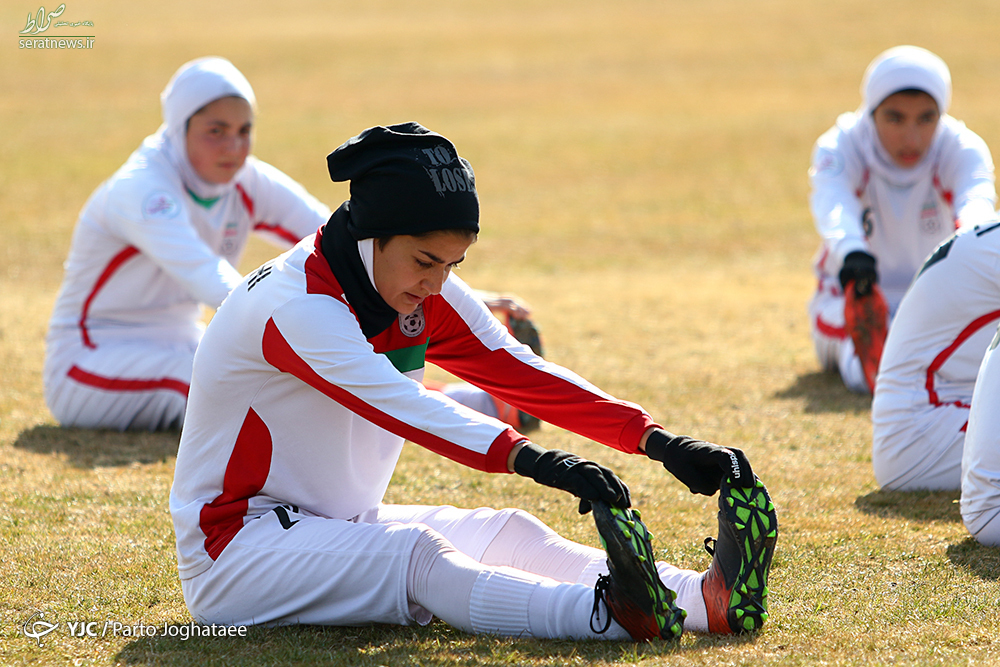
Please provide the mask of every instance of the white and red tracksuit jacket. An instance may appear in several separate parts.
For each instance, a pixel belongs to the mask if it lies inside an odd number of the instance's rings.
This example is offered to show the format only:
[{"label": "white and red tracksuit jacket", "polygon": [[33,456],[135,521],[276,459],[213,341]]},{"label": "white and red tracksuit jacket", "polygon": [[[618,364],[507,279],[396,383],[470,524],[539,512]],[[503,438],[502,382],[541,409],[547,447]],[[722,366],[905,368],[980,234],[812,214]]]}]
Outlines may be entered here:
[{"label": "white and red tracksuit jacket", "polygon": [[969,408],[981,362],[1000,320],[1000,222],[964,229],[940,246],[930,257],[901,303],[884,348],[872,406],[872,416],[876,443],[913,427],[915,415],[937,406],[952,405]]},{"label": "white and red tracksuit jacket", "polygon": [[69,382],[74,359],[89,348],[135,340],[196,343],[202,334],[201,304],[215,309],[242,277],[236,269],[251,231],[286,249],[313,232],[331,215],[328,208],[281,171],[251,156],[223,196],[204,202],[186,188],[162,149],[162,132],[149,137],[116,173],[95,190],[83,208],[75,228],[63,280],[49,324],[47,336],[45,384],[49,391],[58,383]]},{"label": "white and red tracksuit jacket", "polygon": [[822,241],[815,263],[819,294],[840,294],[839,274],[844,258],[853,251],[866,251],[876,257],[880,285],[893,312],[927,255],[958,228],[979,224],[993,218],[996,201],[993,161],[986,143],[960,121],[948,115],[941,116],[935,138],[921,164],[910,170],[883,167],[873,156],[872,142],[877,141],[870,121],[853,112],[840,115],[835,125],[818,139],[812,153],[810,209]]},{"label": "white and red tracksuit jacket", "polygon": [[543,420],[629,453],[637,452],[641,435],[655,422],[639,406],[613,398],[571,372],[534,355],[528,347],[517,342],[462,281],[452,274],[440,294],[427,298],[415,314],[400,318],[385,331],[367,340],[319,246],[321,232],[250,274],[231,294],[214,317],[198,349],[170,501],[177,538],[180,575],[184,580],[205,571],[246,521],[284,503],[323,517],[350,519],[381,502],[405,439],[470,467],[489,472],[507,472],[507,458],[514,445],[526,439],[505,424],[464,407],[419,384],[427,360]]}]

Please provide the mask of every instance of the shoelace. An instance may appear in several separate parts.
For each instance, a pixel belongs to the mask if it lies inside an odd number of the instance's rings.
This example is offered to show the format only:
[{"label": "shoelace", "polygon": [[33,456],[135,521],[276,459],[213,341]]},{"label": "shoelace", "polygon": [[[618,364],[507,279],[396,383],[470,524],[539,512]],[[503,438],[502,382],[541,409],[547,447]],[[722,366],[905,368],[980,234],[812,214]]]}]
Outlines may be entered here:
[{"label": "shoelace", "polygon": [[610,627],[612,618],[609,609],[605,623],[602,629],[597,629],[594,625],[595,615],[599,624],[600,622],[600,603],[607,589],[611,586],[612,580],[609,575],[599,575],[594,590],[595,594],[594,603],[590,620],[590,627],[592,631],[598,634],[604,634]]},{"label": "shoelace", "polygon": [[715,552],[715,548],[717,543],[717,539],[710,537],[706,537],[704,541],[704,546],[706,550],[710,555],[714,556]]}]

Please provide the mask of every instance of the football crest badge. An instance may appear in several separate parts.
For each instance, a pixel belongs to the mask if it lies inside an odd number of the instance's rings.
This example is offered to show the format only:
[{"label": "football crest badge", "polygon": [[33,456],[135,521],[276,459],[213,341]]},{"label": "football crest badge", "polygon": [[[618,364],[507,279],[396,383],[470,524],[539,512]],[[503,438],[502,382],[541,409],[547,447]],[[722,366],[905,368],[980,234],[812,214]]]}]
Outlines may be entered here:
[{"label": "football crest badge", "polygon": [[402,314],[398,315],[399,327],[402,333],[408,337],[416,337],[424,331],[426,323],[421,303],[412,313],[406,315]]}]

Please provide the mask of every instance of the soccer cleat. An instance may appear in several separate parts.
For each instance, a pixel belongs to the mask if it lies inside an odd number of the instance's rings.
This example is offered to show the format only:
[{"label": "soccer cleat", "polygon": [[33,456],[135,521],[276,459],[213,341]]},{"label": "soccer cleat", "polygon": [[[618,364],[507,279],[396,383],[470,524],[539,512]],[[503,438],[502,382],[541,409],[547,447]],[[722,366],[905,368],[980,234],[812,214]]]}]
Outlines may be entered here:
[{"label": "soccer cleat", "polygon": [[[595,598],[591,621],[591,629],[598,633],[606,632],[613,618],[637,641],[647,641],[657,638],[669,640],[681,637],[686,612],[675,605],[676,593],[668,589],[659,578],[651,545],[651,535],[642,522],[638,511],[613,507],[602,501],[592,501],[593,513],[602,544],[608,555],[609,575],[601,575],[595,587]],[[594,627],[595,617],[600,624],[600,603],[602,599],[609,615],[600,629]]]},{"label": "soccer cleat", "polygon": [[845,287],[845,328],[854,343],[856,353],[861,362],[867,384],[871,392],[874,393],[876,377],[887,334],[888,308],[883,294],[877,284],[871,285],[871,291],[861,297],[857,295],[852,281]]},{"label": "soccer cleat", "polygon": [[522,434],[527,434],[539,429],[541,424],[540,420],[516,408],[494,396],[490,395],[497,413],[497,419],[511,426],[517,431]]},{"label": "soccer cleat", "polygon": [[702,582],[702,591],[707,611],[709,631],[713,633],[734,634],[758,630],[767,619],[767,577],[776,542],[778,529],[776,511],[762,482],[756,477],[754,487],[747,488],[731,485],[728,476],[722,482],[719,499],[719,536],[717,540],[708,537],[705,542],[706,550],[713,555],[712,563]]},{"label": "soccer cleat", "polygon": [[523,344],[528,345],[535,354],[541,357],[544,357],[543,347],[540,332],[538,328],[533,321],[527,318],[516,318],[508,314],[505,323],[507,328],[516,339]]}]

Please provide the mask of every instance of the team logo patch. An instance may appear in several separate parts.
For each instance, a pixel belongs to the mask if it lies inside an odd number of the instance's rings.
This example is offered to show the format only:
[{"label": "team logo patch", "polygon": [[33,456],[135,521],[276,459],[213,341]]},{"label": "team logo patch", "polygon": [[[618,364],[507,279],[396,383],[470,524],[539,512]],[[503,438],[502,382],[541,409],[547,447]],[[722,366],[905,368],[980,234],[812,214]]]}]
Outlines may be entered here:
[{"label": "team logo patch", "polygon": [[814,173],[832,176],[840,174],[844,167],[843,159],[837,154],[825,149],[821,149],[817,154],[813,165]]},{"label": "team logo patch", "polygon": [[929,201],[924,204],[922,208],[920,217],[922,230],[928,234],[936,234],[940,229],[941,225],[939,220],[937,203],[934,201]]},{"label": "team logo patch", "polygon": [[179,213],[180,209],[179,205],[176,199],[168,193],[163,191],[155,191],[146,196],[142,206],[143,214],[146,219],[169,219],[174,217]]},{"label": "team logo patch", "polygon": [[400,330],[406,337],[416,337],[424,331],[426,324],[424,315],[421,304],[409,315],[400,314],[398,318]]}]

